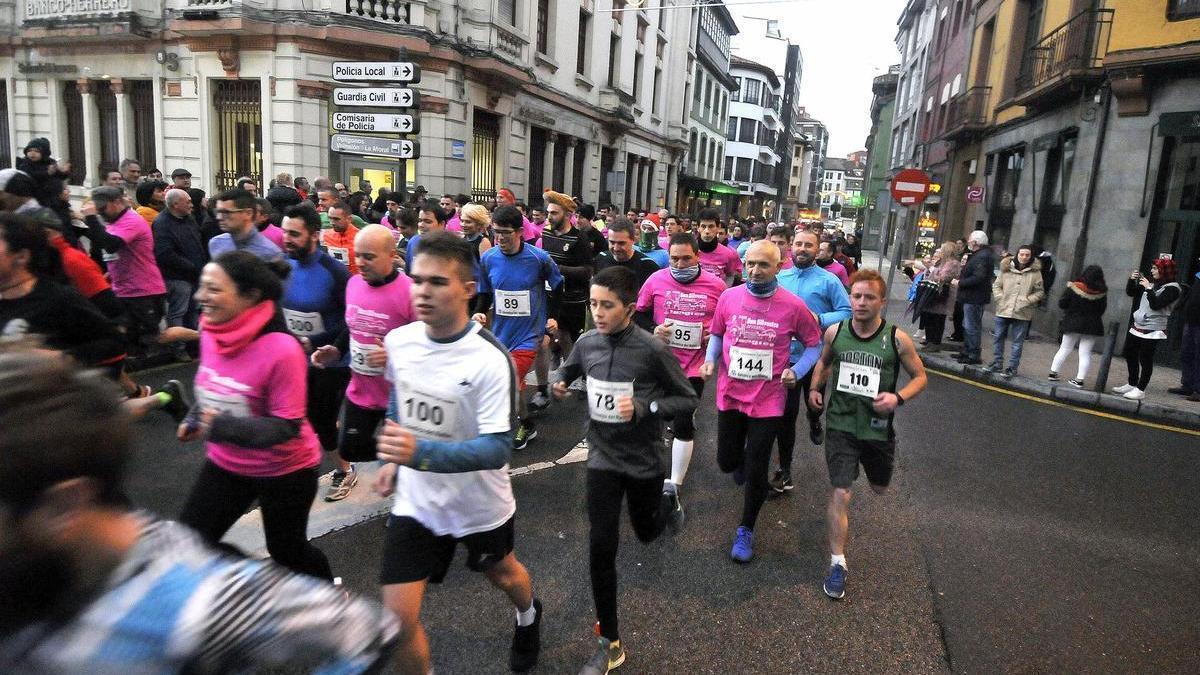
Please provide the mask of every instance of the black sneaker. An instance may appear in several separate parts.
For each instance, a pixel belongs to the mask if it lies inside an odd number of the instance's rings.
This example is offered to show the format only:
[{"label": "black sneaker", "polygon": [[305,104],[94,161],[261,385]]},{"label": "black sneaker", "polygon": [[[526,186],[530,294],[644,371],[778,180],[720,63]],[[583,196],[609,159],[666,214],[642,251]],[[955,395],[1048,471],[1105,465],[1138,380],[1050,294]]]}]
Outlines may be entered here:
[{"label": "black sneaker", "polygon": [[172,399],[162,409],[170,415],[176,423],[182,422],[191,408],[191,403],[187,398],[183,385],[177,380],[169,380],[160,387],[156,393],[165,393]]},{"label": "black sneaker", "polygon": [[810,426],[810,439],[815,446],[822,446],[824,439],[824,431],[823,426],[820,420],[815,420]]},{"label": "black sneaker", "polygon": [[685,519],[685,514],[682,508],[677,491],[677,487],[672,489],[664,489],[661,499],[660,506],[660,513],[664,519],[665,525],[670,530],[672,534],[678,534],[682,529]]},{"label": "black sneaker", "polygon": [[1168,388],[1167,392],[1170,394],[1184,396],[1190,396],[1194,393],[1192,389],[1182,386],[1174,387]]},{"label": "black sneaker", "polygon": [[521,423],[518,428],[513,441],[513,450],[518,451],[523,450],[527,447],[528,443],[537,437],[538,433],[534,427],[525,423]]},{"label": "black sneaker", "polygon": [[528,626],[516,626],[510,652],[510,669],[514,672],[525,672],[535,668],[540,650],[540,625],[542,618],[542,606],[539,599],[533,598],[533,606],[536,611],[534,622]]},{"label": "black sneaker", "polygon": [[794,488],[790,473],[782,470],[777,470],[772,478],[769,482],[769,487],[774,495],[782,495]]}]

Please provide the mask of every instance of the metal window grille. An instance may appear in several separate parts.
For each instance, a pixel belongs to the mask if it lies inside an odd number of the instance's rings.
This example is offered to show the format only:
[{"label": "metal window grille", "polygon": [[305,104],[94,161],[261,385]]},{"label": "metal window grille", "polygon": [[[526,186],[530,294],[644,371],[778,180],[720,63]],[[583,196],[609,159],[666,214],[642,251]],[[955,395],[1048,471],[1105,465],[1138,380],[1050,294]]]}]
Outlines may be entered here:
[{"label": "metal window grille", "polygon": [[119,131],[116,96],[108,80],[97,80],[92,82],[94,87],[94,100],[98,114],[100,157],[100,163],[101,171],[117,168],[120,161]]},{"label": "metal window grille", "polygon": [[261,185],[262,169],[261,88],[259,80],[215,80],[214,85],[213,103],[217,119],[217,145],[218,159],[215,185],[220,191],[234,187],[238,177],[248,176]]},{"label": "metal window grille", "polygon": [[82,96],[75,81],[69,80],[62,82],[62,96],[67,128],[67,137],[66,160],[70,162],[71,166],[69,181],[71,185],[82,185],[86,172],[86,164],[84,130],[84,120]]},{"label": "metal window grille", "polygon": [[536,37],[537,45],[537,52],[544,54],[548,54],[548,41],[550,4],[549,0],[538,0],[537,11],[537,33]]},{"label": "metal window grille", "polygon": [[475,110],[473,121],[473,134],[471,192],[472,201],[481,201],[495,198],[497,187],[496,183],[498,158],[499,118],[495,115],[485,111]]},{"label": "metal window grille", "polygon": [[8,123],[8,100],[7,83],[4,81],[0,81],[0,167],[5,168],[10,168],[13,164],[13,160],[11,152],[11,146],[10,131]]},{"label": "metal window grille", "polygon": [[149,80],[135,80],[130,83],[129,94],[132,110],[134,149],[135,155],[144,165],[144,169],[155,167],[161,169],[165,167],[156,167],[157,157],[154,106],[153,83]]}]

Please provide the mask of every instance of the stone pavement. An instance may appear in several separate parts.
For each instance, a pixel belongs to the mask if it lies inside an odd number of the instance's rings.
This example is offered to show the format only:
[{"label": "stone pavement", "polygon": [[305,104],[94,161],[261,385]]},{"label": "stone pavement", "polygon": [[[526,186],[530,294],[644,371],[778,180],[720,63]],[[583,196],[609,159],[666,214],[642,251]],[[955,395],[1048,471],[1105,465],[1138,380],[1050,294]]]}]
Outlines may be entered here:
[{"label": "stone pavement", "polygon": [[[1200,430],[1200,403],[1190,402],[1183,397],[1167,393],[1167,389],[1180,385],[1180,369],[1156,365],[1145,399],[1134,401],[1107,392],[1111,387],[1125,383],[1127,369],[1119,351],[1113,356],[1105,393],[1094,391],[1102,357],[1101,353],[1094,354],[1085,388],[1078,389],[1066,383],[1074,374],[1077,362],[1075,354],[1069,357],[1057,383],[1045,379],[1059,345],[1058,336],[1032,332],[1024,345],[1019,374],[1008,380],[985,371],[979,366],[964,366],[953,359],[961,343],[944,342],[941,351],[922,351],[922,358],[927,368],[1008,389],[1069,404],[1108,411],[1117,414]],[[917,328],[905,314],[909,280],[897,269],[886,316],[911,335]],[[990,329],[993,319],[990,306],[985,313],[981,353],[986,364],[993,351]],[[878,252],[863,251],[864,267],[879,269],[886,280],[891,260],[885,260],[880,268]],[[946,333],[948,337],[952,329],[947,321]]]}]

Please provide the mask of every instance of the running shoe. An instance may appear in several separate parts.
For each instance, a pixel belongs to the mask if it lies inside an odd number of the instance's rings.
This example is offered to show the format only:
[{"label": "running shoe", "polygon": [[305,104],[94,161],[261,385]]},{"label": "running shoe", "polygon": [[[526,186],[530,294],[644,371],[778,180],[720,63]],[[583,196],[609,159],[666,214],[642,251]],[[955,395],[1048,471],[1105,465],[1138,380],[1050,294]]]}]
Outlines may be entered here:
[{"label": "running shoe", "polygon": [[685,520],[685,514],[678,496],[677,487],[671,484],[669,488],[665,488],[662,494],[660,505],[660,513],[664,516],[666,526],[670,529],[672,534],[677,534],[682,530]]},{"label": "running shoe", "polygon": [[605,675],[621,666],[625,660],[625,653],[621,644],[614,645],[607,639],[599,636],[597,650],[579,672],[579,675]]},{"label": "running shoe", "polygon": [[345,499],[356,485],[358,480],[357,473],[352,466],[349,471],[335,470],[332,475],[330,486],[324,498],[325,502],[333,502]]},{"label": "running shoe", "polygon": [[819,446],[823,444],[824,438],[824,431],[822,423],[819,419],[810,424],[810,439],[814,445]]},{"label": "running shoe", "polygon": [[1084,388],[1085,384],[1084,380],[1080,379],[1072,379],[1067,382],[1072,386],[1078,388]]},{"label": "running shoe", "polygon": [[1056,382],[1060,380],[1059,373],[1052,371],[1047,375],[1047,380],[1051,381]]},{"label": "running shoe", "polygon": [[769,482],[770,490],[776,495],[781,495],[788,491],[792,490],[794,486],[789,472],[781,470],[777,470],[772,478]]},{"label": "running shoe", "polygon": [[191,403],[188,399],[183,385],[177,380],[172,379],[163,384],[156,393],[160,393],[167,394],[171,400],[163,406],[163,410],[172,416],[176,423],[182,422],[187,415],[191,407]]},{"label": "running shoe", "polygon": [[747,563],[753,558],[753,531],[742,526],[739,526],[736,533],[735,538],[730,555],[733,560],[740,563]]},{"label": "running shoe", "polygon": [[523,627],[516,624],[510,652],[510,669],[514,672],[527,672],[535,667],[540,650],[540,625],[542,618],[542,606],[539,599],[534,598],[533,605],[536,611],[535,618],[532,624]]},{"label": "running shoe", "polygon": [[830,567],[829,573],[823,584],[823,589],[826,595],[833,599],[842,599],[845,594],[845,589],[847,570],[842,564],[835,564]]},{"label": "running shoe", "polygon": [[537,437],[538,433],[535,428],[524,423],[519,424],[519,425],[513,441],[513,450],[516,451],[524,450],[527,446],[529,442]]},{"label": "running shoe", "polygon": [[536,391],[529,401],[529,408],[531,412],[539,412],[544,410],[550,406],[550,399],[548,395],[540,391]]}]

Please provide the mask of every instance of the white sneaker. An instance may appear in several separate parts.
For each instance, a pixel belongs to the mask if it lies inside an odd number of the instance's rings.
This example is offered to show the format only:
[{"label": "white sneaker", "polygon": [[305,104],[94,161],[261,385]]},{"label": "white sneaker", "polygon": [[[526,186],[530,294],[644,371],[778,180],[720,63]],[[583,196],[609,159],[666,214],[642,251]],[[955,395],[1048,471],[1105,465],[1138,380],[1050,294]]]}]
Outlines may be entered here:
[{"label": "white sneaker", "polygon": [[1112,388],[1111,391],[1116,394],[1125,394],[1135,389],[1135,387],[1131,385],[1125,384]]},{"label": "white sneaker", "polygon": [[1123,398],[1131,400],[1140,400],[1145,398],[1145,392],[1136,388],[1132,388],[1123,394]]}]

